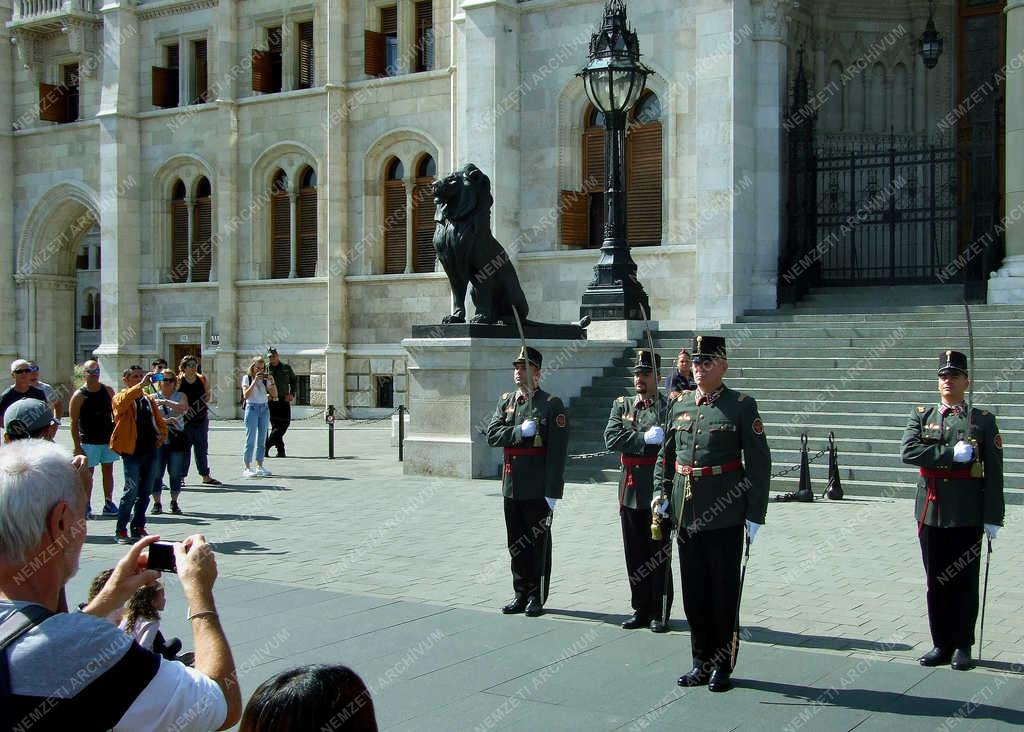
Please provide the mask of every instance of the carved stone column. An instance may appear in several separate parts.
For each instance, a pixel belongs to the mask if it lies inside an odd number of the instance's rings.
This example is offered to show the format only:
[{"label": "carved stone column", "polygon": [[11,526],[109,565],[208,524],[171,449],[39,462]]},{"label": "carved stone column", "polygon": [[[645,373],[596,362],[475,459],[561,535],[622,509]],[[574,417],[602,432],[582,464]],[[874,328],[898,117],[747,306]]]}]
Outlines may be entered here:
[{"label": "carved stone column", "polygon": [[[14,283],[12,279],[16,253],[14,206],[14,175],[7,174],[0,177],[0,241],[10,242],[6,256],[0,257],[0,283],[4,284],[0,298],[0,363],[7,362],[17,356],[16,333],[16,304]],[[12,17],[12,0],[0,0],[0,98],[14,100],[14,80],[15,72],[6,24]],[[14,136],[12,132],[13,114],[13,105],[9,102],[0,105],[0,171],[14,171]]]}]

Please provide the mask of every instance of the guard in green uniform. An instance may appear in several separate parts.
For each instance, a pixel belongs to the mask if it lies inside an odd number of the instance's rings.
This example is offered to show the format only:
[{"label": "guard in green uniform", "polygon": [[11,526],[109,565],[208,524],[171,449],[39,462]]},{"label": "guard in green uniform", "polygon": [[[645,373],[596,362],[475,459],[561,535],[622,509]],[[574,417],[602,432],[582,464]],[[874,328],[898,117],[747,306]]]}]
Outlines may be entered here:
[{"label": "guard in green uniform", "polygon": [[721,382],[728,367],[724,337],[696,336],[691,354],[697,390],[684,392],[673,404],[667,422],[668,433],[655,467],[654,484],[664,494],[672,493],[668,505],[656,498],[654,507],[662,514],[670,513],[676,526],[684,611],[691,630],[692,670],[677,679],[680,686],[708,685],[713,692],[731,689],[732,638],[739,599],[740,566],[744,540],[744,527],[751,543],[766,517],[771,466],[770,452],[754,398],[730,389]]},{"label": "guard in green uniform", "polygon": [[938,376],[939,404],[915,407],[902,440],[902,461],[919,467],[920,473],[915,508],[923,562],[927,579],[927,603],[930,629],[934,648],[918,660],[924,667],[950,664],[954,670],[967,670],[973,666],[971,651],[979,608],[979,579],[982,531],[994,540],[1004,517],[1002,442],[994,414],[978,409],[969,410],[963,399],[970,383],[966,357],[958,351],[944,351],[940,357]]},{"label": "guard in green uniform", "polygon": [[567,411],[559,398],[540,389],[542,355],[534,348],[525,348],[514,362],[516,391],[503,394],[487,429],[488,445],[505,448],[502,487],[508,546],[510,554],[515,597],[501,609],[506,614],[525,612],[530,617],[542,614],[550,583],[551,567],[551,546],[550,527],[556,500],[562,497],[569,431]]},{"label": "guard in green uniform", "polygon": [[663,540],[651,539],[653,483],[654,466],[665,435],[662,423],[668,413],[668,400],[658,392],[651,350],[638,350],[633,370],[635,395],[619,396],[613,402],[604,435],[607,450],[620,452],[621,469],[618,488],[619,512],[633,612],[632,616],[621,625],[626,629],[648,627],[655,632],[666,632],[673,594],[667,535]]}]

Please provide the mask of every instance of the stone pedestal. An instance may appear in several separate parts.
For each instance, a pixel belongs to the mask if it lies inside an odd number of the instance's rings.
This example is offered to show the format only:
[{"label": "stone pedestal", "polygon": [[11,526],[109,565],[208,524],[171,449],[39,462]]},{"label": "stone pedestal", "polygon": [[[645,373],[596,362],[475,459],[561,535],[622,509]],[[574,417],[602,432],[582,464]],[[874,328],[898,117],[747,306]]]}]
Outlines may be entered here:
[{"label": "stone pedestal", "polygon": [[[405,442],[403,469],[405,474],[469,478],[495,477],[500,473],[501,450],[487,445],[485,433],[501,393],[514,390],[512,362],[520,351],[519,338],[467,338],[408,338],[401,343],[409,354],[409,410],[411,419]],[[636,344],[631,341],[613,341],[563,340],[530,340],[530,345],[540,351],[544,359],[540,387],[560,397],[566,404],[628,348]]]}]

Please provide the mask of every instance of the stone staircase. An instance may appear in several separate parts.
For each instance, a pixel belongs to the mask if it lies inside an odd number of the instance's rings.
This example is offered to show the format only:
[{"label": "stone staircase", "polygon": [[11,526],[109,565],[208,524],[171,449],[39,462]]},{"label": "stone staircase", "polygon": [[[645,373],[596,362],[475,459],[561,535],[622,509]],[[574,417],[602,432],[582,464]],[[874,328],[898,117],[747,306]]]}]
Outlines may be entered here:
[{"label": "stone staircase", "polygon": [[[899,460],[900,440],[913,406],[937,401],[935,373],[938,353],[946,347],[969,352],[959,286],[937,287],[830,288],[812,292],[795,308],[750,312],[718,331],[727,338],[729,357],[728,386],[756,397],[772,449],[774,473],[799,462],[800,433],[806,431],[811,456],[826,445],[829,431],[835,431],[842,485],[847,494],[913,497],[918,471]],[[1011,305],[976,305],[971,307],[975,343],[974,404],[997,415],[1004,442],[1005,487],[1008,504],[1024,502],[1024,307]],[[612,399],[631,392],[632,351],[628,351],[569,404],[574,426],[570,455],[603,451],[603,431]],[[616,482],[617,455],[569,461],[566,479],[575,482]],[[654,333],[655,346],[666,369],[670,368],[680,347],[691,345],[692,332],[663,331]],[[820,496],[826,485],[827,455],[811,464],[812,486]],[[772,492],[795,490],[798,470],[771,481]]]}]

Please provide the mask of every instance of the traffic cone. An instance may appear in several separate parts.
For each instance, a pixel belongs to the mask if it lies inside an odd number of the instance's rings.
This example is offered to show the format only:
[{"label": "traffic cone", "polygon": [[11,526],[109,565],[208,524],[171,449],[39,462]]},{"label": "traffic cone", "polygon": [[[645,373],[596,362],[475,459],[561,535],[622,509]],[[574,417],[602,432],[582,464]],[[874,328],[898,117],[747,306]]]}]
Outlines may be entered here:
[{"label": "traffic cone", "polygon": [[839,473],[837,458],[837,450],[834,439],[834,432],[830,432],[828,437],[829,445],[829,461],[827,487],[825,492],[825,496],[832,500],[842,500],[844,496]]}]

